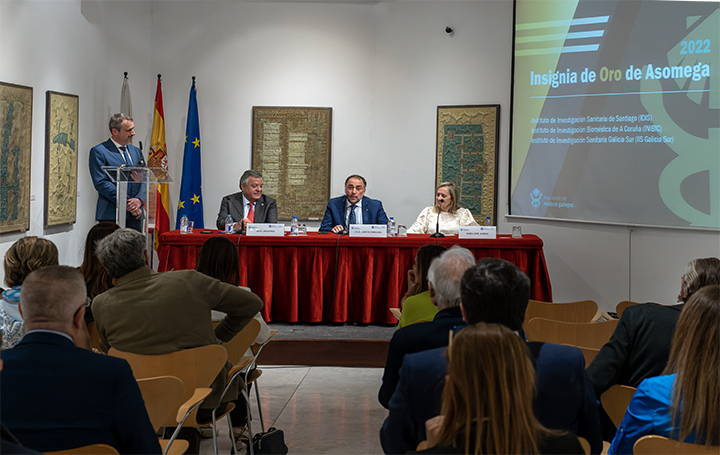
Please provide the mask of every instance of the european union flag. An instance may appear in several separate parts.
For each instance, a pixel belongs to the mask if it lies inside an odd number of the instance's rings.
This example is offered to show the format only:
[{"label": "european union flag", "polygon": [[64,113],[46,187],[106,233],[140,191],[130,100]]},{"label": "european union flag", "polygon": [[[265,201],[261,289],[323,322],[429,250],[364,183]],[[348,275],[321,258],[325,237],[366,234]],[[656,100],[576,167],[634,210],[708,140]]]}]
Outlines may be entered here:
[{"label": "european union flag", "polygon": [[195,82],[194,76],[190,94],[186,130],[186,134],[184,150],[182,176],[177,214],[176,229],[180,229],[180,218],[186,214],[189,220],[194,222],[194,227],[202,229],[204,226],[202,192],[201,155],[201,148]]}]

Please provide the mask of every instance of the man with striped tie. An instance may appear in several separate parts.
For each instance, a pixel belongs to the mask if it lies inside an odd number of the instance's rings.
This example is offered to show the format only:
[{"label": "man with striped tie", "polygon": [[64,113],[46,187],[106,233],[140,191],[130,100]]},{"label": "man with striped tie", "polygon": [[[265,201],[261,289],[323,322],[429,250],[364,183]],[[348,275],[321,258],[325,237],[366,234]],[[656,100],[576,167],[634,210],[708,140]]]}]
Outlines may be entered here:
[{"label": "man with striped tie", "polygon": [[[116,200],[117,188],[116,184],[107,174],[103,168],[127,166],[132,167],[146,166],[140,149],[131,144],[133,136],[135,135],[133,119],[126,114],[118,113],[110,117],[109,126],[111,136],[108,140],[91,148],[89,155],[89,168],[94,187],[98,192],[98,196],[96,208],[96,221],[116,221]],[[145,185],[141,183],[128,183],[127,199],[125,203],[126,219],[126,226],[142,232],[143,208],[145,201]]]}]

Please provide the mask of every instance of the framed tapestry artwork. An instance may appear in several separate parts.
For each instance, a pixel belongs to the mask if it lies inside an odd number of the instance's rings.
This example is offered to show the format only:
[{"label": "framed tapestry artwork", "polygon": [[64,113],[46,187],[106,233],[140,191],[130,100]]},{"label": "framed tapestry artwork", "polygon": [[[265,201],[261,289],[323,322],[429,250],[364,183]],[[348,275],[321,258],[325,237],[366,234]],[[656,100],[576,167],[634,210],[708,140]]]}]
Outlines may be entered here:
[{"label": "framed tapestry artwork", "polygon": [[446,181],[454,182],[458,190],[460,205],[470,210],[478,223],[482,226],[486,217],[491,217],[492,225],[496,225],[499,123],[500,105],[469,105],[467,106],[438,106],[437,113],[436,187]]},{"label": "framed tapestry artwork", "polygon": [[78,120],[79,96],[50,91],[46,91],[46,111],[45,202],[44,223],[45,227],[74,223],[76,219],[78,156]]},{"label": "framed tapestry artwork", "polygon": [[0,166],[0,233],[29,230],[30,225],[30,169],[31,161],[33,88],[0,82],[0,121],[2,125],[1,133]]},{"label": "framed tapestry artwork", "polygon": [[326,207],[330,192],[330,168],[332,108],[308,107],[253,107],[252,148],[252,168],[263,175],[264,193],[277,200],[279,220],[287,220],[295,216],[300,220],[320,220]]}]

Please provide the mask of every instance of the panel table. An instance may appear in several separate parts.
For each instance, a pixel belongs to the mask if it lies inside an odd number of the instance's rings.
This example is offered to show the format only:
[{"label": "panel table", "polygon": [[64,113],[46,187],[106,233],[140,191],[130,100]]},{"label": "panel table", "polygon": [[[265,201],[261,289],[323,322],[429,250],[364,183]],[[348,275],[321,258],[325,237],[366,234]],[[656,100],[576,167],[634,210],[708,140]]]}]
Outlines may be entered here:
[{"label": "panel table", "polygon": [[447,247],[459,244],[471,250],[476,258],[499,257],[514,263],[531,278],[531,299],[552,302],[551,286],[544,257],[542,240],[534,234],[515,239],[503,234],[492,240],[471,240],[450,236],[437,240],[422,234],[410,234],[406,237],[384,238],[356,238],[311,232],[307,236],[263,237],[251,237],[214,231],[210,234],[195,233],[182,235],[177,230],[161,234],[158,252],[160,271],[194,268],[199,251],[205,241],[212,235],[225,235],[238,245],[240,264],[240,284],[251,288],[265,303],[262,314],[266,321],[301,322],[322,322],[394,323],[395,319],[388,308],[397,307],[407,287],[407,270],[411,268],[418,248],[428,243],[439,243]]}]

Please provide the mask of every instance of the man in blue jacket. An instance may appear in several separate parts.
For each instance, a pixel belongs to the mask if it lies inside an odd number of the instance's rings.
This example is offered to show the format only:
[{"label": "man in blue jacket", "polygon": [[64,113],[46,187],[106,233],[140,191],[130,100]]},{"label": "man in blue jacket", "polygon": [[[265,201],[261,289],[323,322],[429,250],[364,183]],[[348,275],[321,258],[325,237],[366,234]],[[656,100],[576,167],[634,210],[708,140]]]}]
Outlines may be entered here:
[{"label": "man in blue jacket", "polygon": [[[93,147],[89,154],[89,169],[93,184],[98,193],[96,209],[96,221],[116,221],[116,204],[117,184],[108,176],[103,167],[111,167],[115,168],[123,166],[134,167],[144,167],[145,165],[140,149],[131,144],[133,136],[135,135],[133,119],[125,114],[119,113],[113,115],[109,121],[109,128],[112,136],[106,141]],[[145,203],[145,185],[141,183],[129,183],[127,194],[127,200],[121,202],[126,213],[126,227],[142,231],[142,210]],[[140,176],[130,175],[134,180]]]},{"label": "man in blue jacket", "polygon": [[319,230],[337,233],[347,230],[350,224],[387,224],[388,220],[381,201],[372,199],[364,196],[367,184],[365,178],[359,175],[350,175],[345,182],[345,196],[333,198],[328,202],[321,225]]},{"label": "man in blue jacket", "polygon": [[75,346],[74,341],[82,329],[86,295],[86,289],[83,277],[75,267],[51,266],[34,271],[24,280],[21,291],[20,311],[25,321],[26,334],[19,344],[2,352],[3,370],[1,374],[0,407],[3,423],[25,447],[42,452],[65,450],[92,444],[109,444],[123,454],[161,454],[161,448],[147,413],[139,388],[129,365],[125,360],[103,355]]}]

